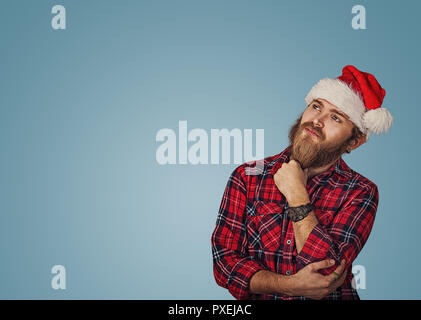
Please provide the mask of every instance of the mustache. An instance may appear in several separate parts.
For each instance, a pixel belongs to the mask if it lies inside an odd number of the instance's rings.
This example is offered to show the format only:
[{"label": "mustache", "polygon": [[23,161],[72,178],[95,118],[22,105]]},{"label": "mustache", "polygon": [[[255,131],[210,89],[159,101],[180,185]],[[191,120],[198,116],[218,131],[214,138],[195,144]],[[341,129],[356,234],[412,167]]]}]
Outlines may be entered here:
[{"label": "mustache", "polygon": [[301,131],[305,129],[305,128],[309,128],[310,129],[314,132],[323,140],[325,138],[320,128],[314,127],[312,122],[306,122],[301,125]]}]

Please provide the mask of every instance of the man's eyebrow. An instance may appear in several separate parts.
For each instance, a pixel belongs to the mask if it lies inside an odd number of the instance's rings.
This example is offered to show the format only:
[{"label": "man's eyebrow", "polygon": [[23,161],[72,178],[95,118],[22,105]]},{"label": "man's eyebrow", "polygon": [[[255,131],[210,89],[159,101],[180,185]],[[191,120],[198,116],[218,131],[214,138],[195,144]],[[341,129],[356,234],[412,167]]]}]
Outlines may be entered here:
[{"label": "man's eyebrow", "polygon": [[[330,111],[339,115],[343,117],[343,118],[348,120],[349,118],[350,117],[345,114],[337,110],[332,108],[331,110],[330,108]],[[319,99],[314,99],[313,101],[323,106],[324,108],[325,106],[322,101],[318,100]]]}]

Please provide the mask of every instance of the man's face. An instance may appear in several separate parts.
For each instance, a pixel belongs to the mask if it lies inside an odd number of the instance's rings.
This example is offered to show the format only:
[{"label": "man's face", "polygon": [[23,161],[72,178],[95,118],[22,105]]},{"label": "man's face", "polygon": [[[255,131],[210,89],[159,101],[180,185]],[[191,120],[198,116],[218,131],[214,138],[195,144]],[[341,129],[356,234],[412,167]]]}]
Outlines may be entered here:
[{"label": "man's face", "polygon": [[289,135],[290,143],[292,146],[291,153],[291,157],[299,162],[303,169],[311,167],[315,168],[326,166],[341,156],[347,149],[350,145],[354,124],[350,121],[348,116],[346,115],[335,106],[324,99],[316,99],[306,109],[291,129]]}]

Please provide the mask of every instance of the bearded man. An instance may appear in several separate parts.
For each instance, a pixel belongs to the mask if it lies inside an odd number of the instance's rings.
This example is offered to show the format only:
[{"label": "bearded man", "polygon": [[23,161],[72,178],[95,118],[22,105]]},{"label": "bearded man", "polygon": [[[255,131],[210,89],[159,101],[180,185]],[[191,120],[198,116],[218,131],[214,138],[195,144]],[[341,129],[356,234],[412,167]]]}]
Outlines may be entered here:
[{"label": "bearded man", "polygon": [[287,300],[302,299],[360,299],[353,285],[352,264],[366,242],[373,226],[379,198],[377,185],[348,167],[342,158],[343,153],[349,153],[367,141],[371,133],[379,134],[388,130],[394,120],[386,108],[381,108],[385,92],[374,76],[349,65],[343,68],[342,75],[335,79],[326,78],[319,81],[305,97],[306,108],[289,131],[289,146],[279,154],[264,159],[263,173],[256,175],[246,175],[255,164],[245,163],[235,169],[229,179],[221,203],[215,229],[211,239],[212,245],[214,273],[217,284],[227,289],[237,299],[278,299]]}]

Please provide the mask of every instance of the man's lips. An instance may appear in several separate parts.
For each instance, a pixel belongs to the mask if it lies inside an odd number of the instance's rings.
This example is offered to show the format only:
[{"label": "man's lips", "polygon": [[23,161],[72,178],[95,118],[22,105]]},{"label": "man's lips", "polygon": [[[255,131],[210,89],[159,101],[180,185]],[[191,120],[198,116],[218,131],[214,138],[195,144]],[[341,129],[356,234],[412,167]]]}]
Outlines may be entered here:
[{"label": "man's lips", "polygon": [[318,134],[317,134],[309,128],[307,127],[304,129],[312,135],[316,137],[318,137]]}]

